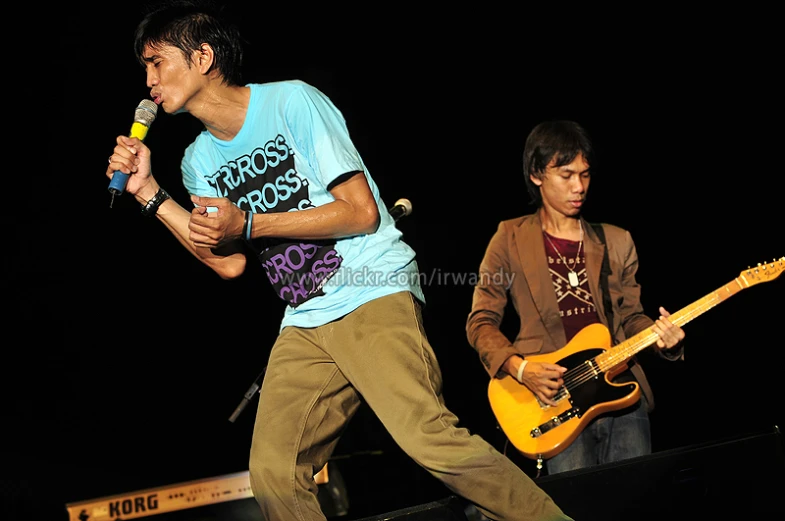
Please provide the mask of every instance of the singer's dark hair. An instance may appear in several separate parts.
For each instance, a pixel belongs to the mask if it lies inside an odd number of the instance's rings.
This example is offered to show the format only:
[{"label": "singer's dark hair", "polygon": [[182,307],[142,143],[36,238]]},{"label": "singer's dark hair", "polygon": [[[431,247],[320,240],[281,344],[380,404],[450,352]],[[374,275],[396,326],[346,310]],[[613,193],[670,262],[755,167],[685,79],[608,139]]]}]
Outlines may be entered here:
[{"label": "singer's dark hair", "polygon": [[533,128],[526,140],[523,157],[523,166],[525,181],[532,203],[539,208],[542,204],[542,200],[539,187],[532,182],[531,175],[540,180],[551,161],[555,161],[554,166],[559,167],[571,163],[577,155],[582,154],[590,168],[594,161],[594,152],[592,143],[585,129],[575,121],[560,120],[544,121]]},{"label": "singer's dark hair", "polygon": [[155,4],[155,7],[150,7],[135,31],[134,50],[138,60],[145,66],[143,55],[146,45],[155,49],[167,45],[171,45],[181,50],[190,65],[192,52],[199,49],[204,42],[213,48],[215,59],[213,67],[221,74],[224,83],[233,86],[242,84],[243,41],[238,27],[225,11],[223,6],[209,0],[170,0]]}]

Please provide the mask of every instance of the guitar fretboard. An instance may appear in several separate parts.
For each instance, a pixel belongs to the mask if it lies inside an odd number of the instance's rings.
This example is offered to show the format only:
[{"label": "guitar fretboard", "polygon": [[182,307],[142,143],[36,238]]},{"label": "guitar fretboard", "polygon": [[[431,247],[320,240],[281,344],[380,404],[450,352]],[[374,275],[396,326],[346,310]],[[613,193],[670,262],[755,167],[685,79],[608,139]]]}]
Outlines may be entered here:
[{"label": "guitar fretboard", "polygon": [[[777,261],[742,272],[737,278],[689,305],[674,313],[669,317],[672,322],[680,327],[686,324],[742,290],[756,284],[774,279],[782,272],[785,265],[785,257]],[[612,348],[595,357],[595,361],[600,370],[606,372],[625,362],[637,353],[656,342],[659,335],[650,327]]]}]

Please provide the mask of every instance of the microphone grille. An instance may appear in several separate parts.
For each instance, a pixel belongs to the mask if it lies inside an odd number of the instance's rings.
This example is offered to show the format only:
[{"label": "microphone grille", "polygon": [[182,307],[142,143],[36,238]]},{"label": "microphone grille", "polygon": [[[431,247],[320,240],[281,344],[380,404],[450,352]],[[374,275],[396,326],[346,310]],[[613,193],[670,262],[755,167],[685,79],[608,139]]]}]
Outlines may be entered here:
[{"label": "microphone grille", "polygon": [[409,199],[404,198],[402,198],[396,201],[394,206],[400,206],[404,207],[405,211],[405,216],[408,216],[412,211],[412,204]]},{"label": "microphone grille", "polygon": [[156,117],[158,105],[150,99],[143,99],[139,104],[135,112],[134,120],[148,127],[152,124]]}]

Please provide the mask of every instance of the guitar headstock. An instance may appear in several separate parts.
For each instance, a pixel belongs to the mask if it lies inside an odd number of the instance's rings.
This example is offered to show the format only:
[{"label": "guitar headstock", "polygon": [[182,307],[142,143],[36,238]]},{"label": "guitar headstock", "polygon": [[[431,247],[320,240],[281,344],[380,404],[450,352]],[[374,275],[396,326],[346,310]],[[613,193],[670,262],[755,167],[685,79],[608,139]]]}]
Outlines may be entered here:
[{"label": "guitar headstock", "polygon": [[755,267],[751,267],[741,272],[740,277],[745,280],[748,286],[776,279],[785,269],[785,257],[782,257],[771,262],[764,264],[760,263]]}]

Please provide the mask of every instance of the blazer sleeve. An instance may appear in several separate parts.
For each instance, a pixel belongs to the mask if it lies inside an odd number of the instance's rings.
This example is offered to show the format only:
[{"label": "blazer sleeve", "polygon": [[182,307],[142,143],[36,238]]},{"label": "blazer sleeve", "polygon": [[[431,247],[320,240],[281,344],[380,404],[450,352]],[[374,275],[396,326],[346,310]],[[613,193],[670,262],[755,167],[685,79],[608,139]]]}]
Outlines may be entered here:
[{"label": "blazer sleeve", "polygon": [[505,360],[517,352],[510,341],[500,330],[508,297],[510,275],[509,244],[504,222],[500,223],[496,232],[489,243],[480,266],[478,280],[473,293],[472,307],[466,322],[466,332],[469,343],[478,352],[481,362],[491,377],[496,376]]},{"label": "blazer sleeve", "polygon": [[[621,318],[621,325],[627,339],[651,326],[655,323],[649,316],[645,315],[641,302],[641,288],[636,279],[639,263],[637,252],[634,242],[629,232],[625,230],[622,250],[623,254],[623,268],[621,274],[622,297],[620,301],[619,310]],[[682,359],[683,355],[683,343],[671,350],[663,351],[654,343],[653,348],[660,357],[669,361]]]}]

